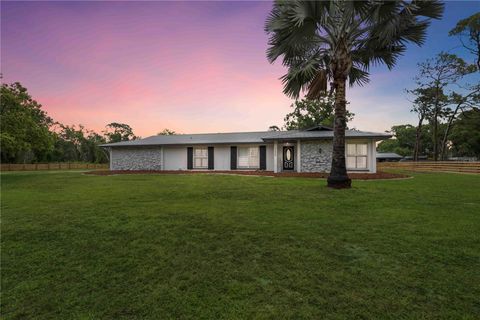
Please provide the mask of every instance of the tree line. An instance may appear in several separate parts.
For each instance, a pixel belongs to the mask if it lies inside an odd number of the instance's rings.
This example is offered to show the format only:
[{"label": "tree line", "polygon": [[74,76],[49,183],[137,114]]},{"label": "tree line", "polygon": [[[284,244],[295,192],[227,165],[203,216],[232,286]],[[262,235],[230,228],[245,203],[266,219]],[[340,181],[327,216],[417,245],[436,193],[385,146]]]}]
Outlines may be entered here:
[{"label": "tree line", "polygon": [[[103,131],[97,132],[87,129],[82,125],[66,125],[54,120],[42,109],[42,105],[32,98],[27,89],[18,82],[10,84],[2,84],[0,94],[0,133],[1,159],[2,163],[29,163],[52,162],[75,162],[108,163],[108,153],[100,147],[101,144],[118,142],[139,139],[140,137],[134,134],[133,130],[128,124],[113,122],[106,125]],[[165,135],[176,134],[173,130],[165,129],[157,135]]]},{"label": "tree line", "polygon": [[32,98],[25,87],[18,82],[10,84],[2,84],[1,89],[0,112],[0,123],[1,127],[0,138],[2,163],[26,163],[49,162],[78,162],[103,163],[108,162],[108,156],[104,150],[99,147],[99,144],[131,140],[137,138],[129,125],[115,122],[107,124],[104,130],[100,132],[86,129],[83,125],[65,125],[55,121],[42,109],[42,105]]}]

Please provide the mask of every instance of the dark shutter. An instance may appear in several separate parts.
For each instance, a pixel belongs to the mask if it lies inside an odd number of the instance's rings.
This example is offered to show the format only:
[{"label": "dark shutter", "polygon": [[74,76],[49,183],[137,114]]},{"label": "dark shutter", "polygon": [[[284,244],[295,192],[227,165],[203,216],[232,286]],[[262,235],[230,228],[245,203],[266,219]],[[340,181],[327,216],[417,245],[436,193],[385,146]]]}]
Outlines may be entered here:
[{"label": "dark shutter", "polygon": [[259,166],[260,170],[266,170],[266,146],[261,146],[259,147],[260,157],[260,162]]},{"label": "dark shutter", "polygon": [[187,169],[193,169],[193,147],[188,147],[187,150]]},{"label": "dark shutter", "polygon": [[231,149],[231,170],[236,170],[237,168],[237,148],[236,146],[232,146]]},{"label": "dark shutter", "polygon": [[213,170],[214,168],[214,147],[208,147],[208,168],[209,170]]}]

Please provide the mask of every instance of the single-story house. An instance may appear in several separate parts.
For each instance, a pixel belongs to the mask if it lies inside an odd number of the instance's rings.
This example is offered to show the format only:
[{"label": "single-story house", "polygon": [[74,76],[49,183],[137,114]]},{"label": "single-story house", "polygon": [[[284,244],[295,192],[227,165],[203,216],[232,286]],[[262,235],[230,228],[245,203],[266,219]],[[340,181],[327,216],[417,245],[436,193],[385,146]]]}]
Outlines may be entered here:
[{"label": "single-story house", "polygon": [[376,158],[378,162],[397,162],[404,158],[402,156],[395,153],[383,153],[377,152],[376,154]]},{"label": "single-story house", "polygon": [[[304,130],[247,132],[195,134],[157,135],[142,139],[101,145],[108,150],[110,155],[110,170],[264,170],[276,172],[288,171],[303,172],[329,172],[331,165],[333,133],[333,129],[323,126],[318,126]],[[390,138],[389,134],[350,130],[346,130],[346,162],[348,171],[376,172],[376,142],[382,140]]]}]

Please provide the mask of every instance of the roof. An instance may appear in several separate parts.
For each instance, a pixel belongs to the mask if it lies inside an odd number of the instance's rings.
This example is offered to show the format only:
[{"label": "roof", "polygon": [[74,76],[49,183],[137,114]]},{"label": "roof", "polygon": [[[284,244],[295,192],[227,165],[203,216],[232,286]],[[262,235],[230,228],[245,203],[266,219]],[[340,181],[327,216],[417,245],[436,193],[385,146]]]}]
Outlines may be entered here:
[{"label": "roof", "polygon": [[[101,145],[103,147],[118,147],[141,146],[166,145],[182,145],[205,144],[236,144],[263,143],[268,141],[281,140],[306,139],[310,140],[319,139],[333,139],[333,133],[332,129],[324,127],[319,130],[309,131],[300,130],[280,131],[239,132],[225,133],[189,134],[162,135],[158,135],[136,140],[105,144]],[[391,135],[383,133],[379,133],[351,130],[346,130],[346,138],[372,138],[378,140],[389,139]]]},{"label": "roof", "polygon": [[376,157],[377,158],[382,159],[386,158],[397,159],[401,159],[404,157],[395,153],[385,153],[377,152]]},{"label": "roof", "polygon": [[[271,137],[265,137],[263,141],[274,140],[302,139],[333,139],[333,130],[308,131],[298,130],[292,130],[290,131],[280,131],[278,136]],[[391,134],[362,131],[356,130],[346,130],[345,135],[348,138],[372,138],[380,140],[391,138]]]}]

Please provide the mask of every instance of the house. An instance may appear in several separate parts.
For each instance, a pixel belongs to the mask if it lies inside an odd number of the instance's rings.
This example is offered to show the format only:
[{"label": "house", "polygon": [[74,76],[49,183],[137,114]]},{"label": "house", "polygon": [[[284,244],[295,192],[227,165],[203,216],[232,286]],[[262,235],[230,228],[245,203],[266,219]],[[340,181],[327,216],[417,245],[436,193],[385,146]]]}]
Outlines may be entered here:
[{"label": "house", "polygon": [[395,153],[383,153],[377,152],[376,155],[377,162],[397,162],[404,158],[402,156]]},{"label": "house", "polygon": [[[317,126],[304,130],[247,132],[196,134],[159,135],[137,140],[106,144],[101,145],[110,152],[110,170],[264,170],[276,172],[290,171],[301,172],[329,172],[331,165],[333,133],[333,129],[322,126]],[[376,172],[376,141],[391,138],[389,134],[350,130],[346,130],[346,162],[348,171]]]}]

